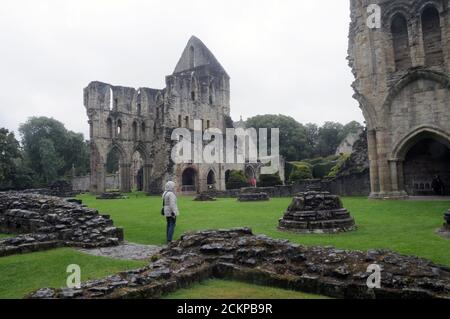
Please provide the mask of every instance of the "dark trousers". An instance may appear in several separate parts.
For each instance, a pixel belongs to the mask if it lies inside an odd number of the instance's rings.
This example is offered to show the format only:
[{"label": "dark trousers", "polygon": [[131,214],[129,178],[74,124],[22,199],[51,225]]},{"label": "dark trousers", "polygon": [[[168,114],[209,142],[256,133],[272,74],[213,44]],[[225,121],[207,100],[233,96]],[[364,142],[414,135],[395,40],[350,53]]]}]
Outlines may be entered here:
[{"label": "dark trousers", "polygon": [[176,217],[167,217],[167,229],[166,233],[167,237],[167,241],[168,243],[172,242],[175,229],[176,223]]}]

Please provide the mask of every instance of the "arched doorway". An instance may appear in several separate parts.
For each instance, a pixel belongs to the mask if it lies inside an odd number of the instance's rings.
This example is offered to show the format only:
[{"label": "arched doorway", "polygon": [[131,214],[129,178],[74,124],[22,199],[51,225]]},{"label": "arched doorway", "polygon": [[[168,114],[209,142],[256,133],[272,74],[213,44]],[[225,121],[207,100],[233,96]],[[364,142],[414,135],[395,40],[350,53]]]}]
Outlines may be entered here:
[{"label": "arched doorway", "polygon": [[132,190],[141,191],[145,190],[144,189],[144,160],[139,151],[137,151],[133,154],[131,164],[131,181],[132,185],[131,186]]},{"label": "arched doorway", "polygon": [[[398,182],[400,190],[404,189],[408,195],[413,196],[444,195],[450,195],[450,137],[437,129],[427,128],[418,131],[412,134],[405,140],[394,154],[399,159],[398,172]],[[436,192],[436,184],[440,185],[440,191]]]},{"label": "arched doorway", "polygon": [[183,171],[182,178],[182,191],[185,192],[196,192],[197,190],[197,174],[194,168],[187,168]]},{"label": "arched doorway", "polygon": [[207,186],[208,190],[215,190],[216,188],[216,179],[215,174],[213,170],[210,170],[207,176]]},{"label": "arched doorway", "polygon": [[[424,136],[424,138],[419,140],[410,148],[406,154],[403,166],[405,190],[410,195],[450,195],[450,151],[449,144],[428,136]],[[436,184],[440,184],[440,191],[436,189]]]},{"label": "arched doorway", "polygon": [[107,155],[105,169],[106,167],[105,186],[104,191],[119,191],[121,188],[121,155],[117,147],[113,147],[108,153]]}]

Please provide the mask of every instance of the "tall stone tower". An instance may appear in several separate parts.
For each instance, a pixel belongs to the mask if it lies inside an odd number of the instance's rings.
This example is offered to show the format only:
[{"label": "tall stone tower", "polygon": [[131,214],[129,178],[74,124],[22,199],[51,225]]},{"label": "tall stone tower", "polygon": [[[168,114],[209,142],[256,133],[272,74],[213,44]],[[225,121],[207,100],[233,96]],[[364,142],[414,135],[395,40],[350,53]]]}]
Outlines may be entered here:
[{"label": "tall stone tower", "polygon": [[[355,95],[363,112],[368,128],[368,141],[370,165],[371,198],[401,198],[411,195],[426,195],[434,193],[433,186],[437,175],[444,187],[442,193],[449,194],[450,190],[450,15],[448,0],[351,0],[351,22],[349,38],[349,62],[355,77],[354,87]],[[380,18],[381,28],[373,28],[369,21],[375,21]],[[368,10],[369,5],[377,5],[380,10],[378,17],[376,11]]]},{"label": "tall stone tower", "polygon": [[[162,89],[141,88],[137,89],[111,85],[100,82],[91,82],[84,91],[84,104],[89,118],[91,149],[91,192],[100,193],[106,190],[105,180],[108,158],[112,152],[117,153],[119,164],[120,190],[128,193],[133,185],[142,185],[142,190],[151,193],[160,193],[166,181],[171,180],[175,181],[180,192],[200,192],[212,188],[223,191],[225,187],[226,166],[222,164],[206,165],[197,165],[191,164],[175,165],[171,160],[171,150],[174,143],[171,139],[172,129],[181,127],[193,130],[195,120],[200,120],[203,124],[203,128],[219,128],[223,130],[230,124],[230,77],[207,47],[197,37],[191,37],[172,75],[166,76],[166,88]],[[133,182],[133,178],[139,179]]]}]

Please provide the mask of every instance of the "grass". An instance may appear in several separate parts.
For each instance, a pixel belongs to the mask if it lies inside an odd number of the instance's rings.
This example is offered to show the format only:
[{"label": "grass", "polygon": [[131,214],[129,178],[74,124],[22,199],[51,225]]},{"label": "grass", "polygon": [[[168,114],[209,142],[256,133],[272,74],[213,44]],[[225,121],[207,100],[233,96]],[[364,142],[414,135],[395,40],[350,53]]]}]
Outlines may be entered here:
[{"label": "grass", "polygon": [[7,234],[1,234],[0,232],[0,239],[2,239],[7,238],[12,236],[13,235]]},{"label": "grass", "polygon": [[[331,245],[338,248],[363,250],[374,249],[390,249],[404,254],[415,255],[432,260],[439,264],[450,265],[450,240],[438,236],[435,232],[443,223],[443,214],[450,206],[450,201],[374,201],[363,198],[343,198],[344,206],[354,215],[358,227],[358,231],[336,235],[303,235],[281,232],[276,229],[278,221],[292,199],[286,198],[276,198],[269,202],[253,203],[240,203],[233,199],[220,199],[215,202],[194,202],[191,197],[180,197],[179,204],[181,214],[177,222],[176,235],[177,239],[183,232],[207,229],[227,228],[247,226],[252,228],[254,233],[267,235],[274,238],[288,239],[293,242],[306,245]],[[84,203],[101,211],[110,214],[116,225],[124,228],[126,240],[138,243],[164,245],[165,227],[165,220],[160,214],[161,201],[160,197],[147,197],[141,194],[132,194],[129,199],[106,201],[97,200],[91,195],[80,196]]]},{"label": "grass", "polygon": [[[450,266],[450,240],[438,236],[435,232],[443,223],[443,214],[450,206],[450,202],[427,201],[371,201],[364,198],[343,198],[344,204],[356,219],[358,230],[354,232],[336,235],[303,235],[281,232],[276,229],[278,221],[292,199],[284,198],[273,199],[269,202],[257,203],[240,203],[233,199],[221,199],[215,202],[194,202],[191,197],[181,197],[178,204],[181,212],[176,230],[177,239],[183,232],[207,229],[242,227],[251,227],[255,233],[288,240],[305,245],[331,245],[339,248],[365,250],[374,248],[389,249],[405,254],[415,255],[429,259],[439,264]],[[68,248],[64,248],[43,252],[5,257],[0,258],[0,298],[19,298],[39,288],[64,286],[67,277],[66,268],[69,264],[81,265],[83,281],[101,277],[128,269],[141,267],[146,262],[115,260],[87,255]],[[147,197],[142,194],[131,194],[129,199],[105,201],[97,200],[91,195],[79,196],[88,206],[99,209],[103,213],[110,214],[116,226],[125,228],[125,239],[132,242],[159,245],[164,244],[165,228],[165,220],[160,214],[161,201],[160,197]],[[255,298],[307,298],[311,296],[290,291],[226,281],[211,280],[187,290],[182,290],[168,297],[173,298]]]},{"label": "grass", "polygon": [[256,285],[232,281],[212,279],[195,285],[187,289],[182,289],[175,292],[164,297],[164,299],[247,299],[267,299],[268,295],[272,299],[328,299],[328,298],[321,296],[303,293],[295,291]]},{"label": "grass", "polygon": [[81,268],[81,277],[82,281],[104,277],[124,270],[138,268],[144,265],[146,262],[114,260],[107,258],[91,256],[86,254],[81,253],[69,248],[62,248],[49,251],[4,257],[0,258],[0,298],[21,298],[33,291],[45,287],[50,287],[57,288],[65,286],[68,273],[66,273],[67,266],[71,264],[78,264]]}]

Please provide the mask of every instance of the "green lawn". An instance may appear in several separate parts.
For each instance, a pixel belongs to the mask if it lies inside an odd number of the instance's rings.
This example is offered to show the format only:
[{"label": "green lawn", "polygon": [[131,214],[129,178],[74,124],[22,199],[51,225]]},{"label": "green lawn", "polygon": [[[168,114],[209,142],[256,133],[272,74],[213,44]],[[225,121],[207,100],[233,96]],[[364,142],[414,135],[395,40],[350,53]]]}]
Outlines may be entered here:
[{"label": "green lawn", "polygon": [[[435,232],[443,223],[443,214],[450,206],[450,202],[398,201],[371,201],[364,198],[343,198],[345,207],[350,210],[356,221],[359,228],[354,232],[336,235],[301,235],[281,232],[276,229],[278,220],[291,201],[289,198],[273,199],[269,202],[255,203],[240,203],[233,199],[221,199],[216,202],[195,202],[189,197],[181,197],[178,202],[181,212],[176,231],[176,236],[188,231],[246,226],[252,228],[255,233],[267,235],[274,238],[282,238],[306,245],[332,245],[339,248],[367,250],[373,248],[381,248],[390,249],[401,253],[415,255],[430,259],[437,263],[450,266],[450,240],[438,236]],[[65,285],[67,264],[77,264],[81,266],[83,281],[101,277],[127,269],[140,267],[146,262],[128,261],[121,261],[87,255],[68,248],[30,254],[5,257],[0,257],[0,298],[19,298],[34,290],[44,287],[59,287]],[[91,195],[79,196],[88,206],[99,209],[103,213],[110,214],[116,226],[124,227],[126,240],[144,244],[164,244],[165,228],[165,220],[160,214],[161,199],[157,197],[147,197],[140,194],[131,194],[129,199],[106,201],[97,200]],[[174,298],[205,298],[209,296],[217,298],[265,297],[270,298],[284,298],[288,295],[297,298],[305,298],[309,296],[293,292],[218,280],[210,280],[191,289],[179,291],[169,297]]]},{"label": "green lawn", "polygon": [[[195,202],[189,197],[180,197],[179,204],[181,214],[177,222],[176,237],[187,231],[245,226],[252,228],[255,233],[267,235],[274,238],[281,238],[305,245],[332,245],[340,248],[366,250],[373,248],[390,249],[405,254],[417,255],[434,261],[441,264],[450,265],[450,240],[438,236],[435,232],[443,223],[443,215],[450,207],[450,202],[428,201],[375,201],[362,198],[343,198],[344,205],[356,219],[358,230],[354,232],[336,235],[303,235],[280,232],[276,228],[279,219],[291,201],[289,198],[273,199],[269,202],[249,203],[241,203],[233,199],[220,199],[215,202]],[[165,220],[160,215],[161,199],[157,197],[148,197],[132,194],[129,199],[108,201],[97,200],[91,195],[80,196],[84,203],[101,211],[110,214],[116,225],[124,227],[126,240],[146,244],[164,244]]]},{"label": "green lawn", "polygon": [[182,289],[175,292],[164,297],[164,299],[267,299],[269,295],[271,299],[329,299],[326,297],[303,293],[295,291],[256,285],[232,281],[222,280],[209,280],[195,285],[187,289]]},{"label": "green lawn", "polygon": [[80,266],[81,270],[81,277],[82,281],[104,277],[124,270],[138,268],[144,265],[146,262],[113,260],[108,258],[96,257],[81,253],[69,248],[62,248],[49,251],[4,257],[0,257],[0,298],[21,298],[33,291],[45,287],[53,287],[57,288],[65,286],[68,274],[66,272],[67,266],[71,264],[76,264]]},{"label": "green lawn", "polygon": [[0,239],[2,239],[7,238],[12,236],[13,235],[5,234],[1,234],[0,232]]}]

